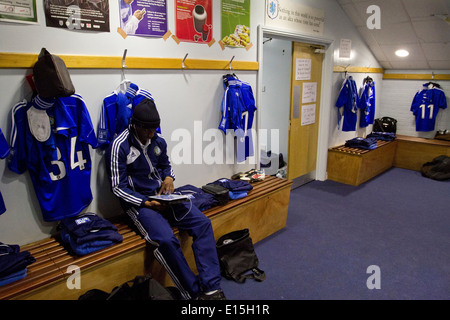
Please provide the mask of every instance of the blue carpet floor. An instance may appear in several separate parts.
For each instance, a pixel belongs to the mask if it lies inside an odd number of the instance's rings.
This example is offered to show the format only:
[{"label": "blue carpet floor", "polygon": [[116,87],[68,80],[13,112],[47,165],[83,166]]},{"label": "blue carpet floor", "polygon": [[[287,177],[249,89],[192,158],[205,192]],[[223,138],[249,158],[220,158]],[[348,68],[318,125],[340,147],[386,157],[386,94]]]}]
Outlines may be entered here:
[{"label": "blue carpet floor", "polygon": [[[315,181],[292,191],[291,195],[286,228],[254,245],[260,262],[259,267],[266,272],[266,279],[263,283],[248,279],[243,285],[224,279],[221,285],[229,300],[387,300],[450,299],[450,181],[441,182],[422,177],[419,172],[394,168],[360,186],[354,187],[330,181],[321,182]],[[369,289],[366,282],[373,272],[367,273],[368,266],[377,265],[380,271],[380,289]]]}]

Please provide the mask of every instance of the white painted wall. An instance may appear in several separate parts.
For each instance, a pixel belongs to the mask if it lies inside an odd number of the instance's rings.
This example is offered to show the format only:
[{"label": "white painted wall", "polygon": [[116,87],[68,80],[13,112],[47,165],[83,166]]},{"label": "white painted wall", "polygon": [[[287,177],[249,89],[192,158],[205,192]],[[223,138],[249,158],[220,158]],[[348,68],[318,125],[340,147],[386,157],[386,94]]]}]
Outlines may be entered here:
[{"label": "white painted wall", "polygon": [[[380,100],[380,116],[388,116],[397,119],[397,134],[426,138],[434,138],[437,130],[446,130],[450,129],[450,107],[444,110],[440,109],[436,119],[435,131],[429,132],[416,132],[415,118],[410,110],[413,99],[415,95],[422,87],[424,83],[428,83],[428,80],[384,80],[382,84],[383,89],[383,94]],[[450,81],[434,81],[441,85],[447,97],[447,105],[450,105]],[[420,73],[431,74],[432,70],[420,71],[414,70],[413,72],[406,70],[399,70],[394,73]],[[450,74],[449,70],[434,70],[435,74]]]},{"label": "white painted wall", "polygon": [[[165,57],[182,58],[188,53],[188,59],[230,60],[235,55],[235,61],[257,61],[256,45],[251,50],[226,48],[223,52],[217,43],[211,47],[190,43],[182,43],[178,45],[170,38],[166,41],[160,38],[134,37],[130,36],[124,39],[115,31],[119,25],[118,1],[110,1],[110,33],[88,33],[45,27],[45,19],[41,1],[37,1],[40,25],[22,25],[0,22],[0,52],[39,53],[43,46],[55,54],[122,56],[125,48],[129,51],[127,57]],[[170,138],[178,129],[187,129],[190,135],[192,146],[192,156],[195,145],[203,149],[212,142],[204,141],[202,134],[209,129],[217,128],[220,118],[220,108],[223,92],[222,77],[228,70],[199,71],[195,70],[126,70],[126,77],[141,87],[149,90],[154,97],[162,118],[163,134],[168,142],[169,153],[180,141]],[[8,210],[0,217],[0,242],[18,244],[24,244],[47,237],[55,231],[56,223],[47,223],[42,220],[39,206],[28,173],[18,175],[8,170],[6,160],[1,160],[0,165],[0,190]],[[101,105],[104,98],[118,86],[121,80],[121,70],[81,69],[69,69],[76,90],[85,100],[95,128],[99,119]],[[31,97],[31,90],[25,80],[25,76],[31,73],[31,70],[19,69],[0,69],[0,126],[5,134],[9,136],[11,123],[10,119],[12,107],[18,102]],[[176,177],[175,186],[190,184],[199,186],[223,177],[228,177],[237,172],[249,170],[255,166],[249,161],[242,165],[207,165],[201,158],[199,164],[173,164]],[[92,150],[91,154],[93,163],[91,186],[94,198],[91,204],[85,211],[94,212],[104,217],[110,217],[122,213],[119,204],[110,191],[109,183],[106,179],[102,153]],[[258,1],[252,1],[251,20],[251,42],[256,43],[257,17],[264,15],[264,7],[258,6]],[[214,24],[213,35],[217,42],[221,37],[220,5],[214,1]],[[257,71],[237,72],[239,78],[250,83],[256,91]],[[175,33],[174,10],[174,1],[168,1],[169,30]],[[201,123],[201,133],[194,132],[194,123]],[[233,150],[226,150],[222,153],[229,156],[233,154]]]}]

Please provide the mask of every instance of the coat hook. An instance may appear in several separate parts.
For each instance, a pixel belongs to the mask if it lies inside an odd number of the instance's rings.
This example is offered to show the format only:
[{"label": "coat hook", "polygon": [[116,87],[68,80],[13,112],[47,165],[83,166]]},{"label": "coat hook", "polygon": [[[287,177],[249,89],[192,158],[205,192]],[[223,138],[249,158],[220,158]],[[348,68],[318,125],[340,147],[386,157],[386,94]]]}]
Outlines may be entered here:
[{"label": "coat hook", "polygon": [[233,56],[229,63],[229,70],[232,70],[232,66],[231,65],[235,57],[236,56]]},{"label": "coat hook", "polygon": [[188,55],[188,53],[187,53],[182,61],[182,68],[185,69],[186,68],[185,63],[185,61]]},{"label": "coat hook", "polygon": [[127,49],[125,49],[123,54],[122,63],[122,68],[127,68],[126,63],[125,65],[125,61],[127,53]]},{"label": "coat hook", "polygon": [[125,73],[124,69],[127,68],[126,63],[125,65],[125,61],[127,53],[127,49],[125,49],[123,54],[122,63],[122,81],[126,80]]}]

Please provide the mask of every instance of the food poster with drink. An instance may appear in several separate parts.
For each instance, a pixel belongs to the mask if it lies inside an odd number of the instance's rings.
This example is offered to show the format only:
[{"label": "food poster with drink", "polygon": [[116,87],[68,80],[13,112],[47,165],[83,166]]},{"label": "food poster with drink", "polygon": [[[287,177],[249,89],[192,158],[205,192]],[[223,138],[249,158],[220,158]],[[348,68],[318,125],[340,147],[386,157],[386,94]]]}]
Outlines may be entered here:
[{"label": "food poster with drink", "polygon": [[250,43],[250,0],[222,0],[222,38],[221,42],[226,46],[233,47],[237,47],[246,48]]},{"label": "food poster with drink", "polygon": [[180,41],[200,43],[209,43],[212,39],[213,34],[212,5],[213,7],[212,0],[176,0],[176,36]]},{"label": "food poster with drink", "polygon": [[145,36],[161,37],[168,31],[167,8],[166,0],[119,0],[120,18],[120,27],[126,35]]}]

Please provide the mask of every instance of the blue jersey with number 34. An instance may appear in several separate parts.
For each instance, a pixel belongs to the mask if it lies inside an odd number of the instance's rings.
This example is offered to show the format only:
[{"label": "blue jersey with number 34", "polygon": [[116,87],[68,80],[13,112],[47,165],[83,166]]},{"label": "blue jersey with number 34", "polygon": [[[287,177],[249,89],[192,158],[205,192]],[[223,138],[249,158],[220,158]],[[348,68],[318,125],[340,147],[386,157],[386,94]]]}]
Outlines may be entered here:
[{"label": "blue jersey with number 34", "polygon": [[[44,221],[56,221],[68,217],[76,216],[92,202],[92,195],[90,186],[91,164],[89,145],[96,147],[97,143],[94,129],[86,106],[82,98],[78,95],[71,96],[52,99],[45,99],[38,96],[30,103],[24,101],[13,107],[12,114],[12,128],[10,145],[12,149],[12,156],[9,165],[9,169],[20,174],[28,170],[40,205]],[[41,115],[45,112],[41,121],[41,126],[30,120],[30,111]],[[39,133],[47,131],[49,135]]]}]

